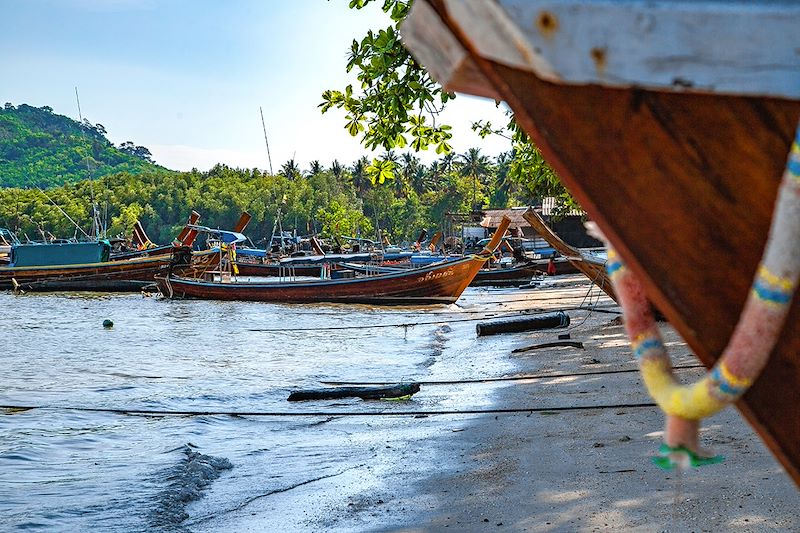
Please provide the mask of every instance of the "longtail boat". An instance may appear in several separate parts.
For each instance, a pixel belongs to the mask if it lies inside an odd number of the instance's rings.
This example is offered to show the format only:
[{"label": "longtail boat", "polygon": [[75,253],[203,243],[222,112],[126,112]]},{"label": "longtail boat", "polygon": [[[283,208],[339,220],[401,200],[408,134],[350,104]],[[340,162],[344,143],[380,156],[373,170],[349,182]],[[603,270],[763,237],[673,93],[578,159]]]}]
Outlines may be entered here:
[{"label": "longtail boat", "polygon": [[500,267],[484,268],[478,271],[471,285],[474,286],[504,286],[517,285],[528,282],[536,275],[541,275],[544,271],[541,265],[535,262],[527,262],[505,267]]},{"label": "longtail boat", "polygon": [[[547,266],[534,260],[506,267],[484,267],[477,272],[470,285],[475,286],[515,286],[529,282],[534,276],[543,274]],[[394,264],[389,266],[370,264],[346,263],[337,263],[337,267],[348,269],[367,275],[385,273],[393,273],[406,271],[412,267],[411,263]],[[446,261],[454,261],[452,257],[448,258],[440,257],[439,262]],[[244,275],[246,271],[242,270],[240,265],[240,273]]]},{"label": "longtail boat", "polygon": [[617,300],[611,282],[606,270],[606,260],[596,255],[584,252],[569,245],[554,232],[534,209],[529,208],[522,216],[533,229],[576,268],[613,299]]},{"label": "longtail boat", "polygon": [[172,247],[170,252],[152,256],[137,257],[129,259],[100,261],[88,263],[34,266],[18,266],[0,267],[0,289],[10,289],[26,291],[94,291],[114,292],[137,291],[148,285],[153,284],[155,275],[170,265],[188,264],[192,249],[184,247]]},{"label": "longtail boat", "polygon": [[357,303],[388,305],[430,304],[452,303],[456,301],[498,245],[510,221],[505,217],[493,239],[481,253],[458,260],[405,271],[345,279],[325,279],[305,281],[283,281],[272,283],[226,282],[222,275],[219,281],[187,278],[173,275],[157,277],[158,288],[166,298],[196,298],[205,299],[303,303],[312,302]]},{"label": "longtail boat", "polygon": [[[695,411],[699,404],[720,406],[733,401],[796,483],[800,484],[800,300],[794,296],[796,269],[792,265],[773,273],[770,256],[762,258],[774,215],[796,193],[778,194],[793,187],[800,168],[800,145],[792,143],[800,114],[800,8],[796,2],[762,2],[665,0],[657,2],[606,2],[586,0],[469,2],[454,0],[417,0],[402,28],[403,42],[447,91],[459,91],[505,101],[519,123],[618,254],[610,270],[621,275],[615,292],[650,301],[671,323],[710,371],[696,389],[698,401],[689,400],[683,414],[650,390],[667,416],[664,446],[668,455],[687,453],[694,465],[698,424],[708,414]],[[672,377],[657,338],[632,342],[644,370],[660,360],[656,375],[682,399],[685,391]],[[759,355],[745,356],[737,344],[755,316],[771,335],[754,335]],[[782,244],[783,258],[794,260],[798,233],[794,227]],[[636,305],[626,321],[630,333],[650,322],[636,313],[648,306]],[[773,235],[786,237],[777,215]]]},{"label": "longtail boat", "polygon": [[9,266],[0,266],[0,289],[11,289],[25,291],[91,291],[116,292],[137,291],[148,285],[153,284],[155,275],[170,266],[174,269],[188,266],[191,256],[191,244],[198,233],[190,227],[200,217],[193,211],[186,226],[175,241],[168,246],[144,248],[126,255],[111,257],[111,244],[103,240],[88,242],[49,244],[16,244],[12,246]]}]

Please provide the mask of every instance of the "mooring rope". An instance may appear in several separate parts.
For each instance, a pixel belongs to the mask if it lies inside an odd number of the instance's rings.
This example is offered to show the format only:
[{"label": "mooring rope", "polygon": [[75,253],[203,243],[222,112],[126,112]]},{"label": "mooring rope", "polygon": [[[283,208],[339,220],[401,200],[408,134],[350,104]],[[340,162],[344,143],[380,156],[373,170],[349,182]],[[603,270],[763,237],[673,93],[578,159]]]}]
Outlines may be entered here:
[{"label": "mooring rope", "polygon": [[[483,383],[530,380],[570,377],[592,376],[613,374],[634,373],[638,372],[639,368],[632,368],[630,369],[624,369],[566,373],[553,373],[531,374],[459,380],[415,381],[407,382],[426,386],[437,385],[478,384]],[[335,381],[320,381],[321,384],[329,385],[358,386],[380,386],[394,384],[398,381],[382,382]],[[698,364],[693,365],[685,365],[674,367],[674,370],[696,369],[705,368],[704,365]]]},{"label": "mooring rope", "polygon": [[17,411],[40,410],[71,411],[133,415],[162,416],[219,416],[242,417],[329,417],[408,416],[420,417],[425,416],[528,413],[598,410],[615,409],[646,408],[656,407],[656,403],[630,403],[572,406],[558,406],[490,409],[438,410],[396,411],[288,411],[235,411],[213,410],[185,410],[177,411],[173,410],[105,408],[79,407],[73,406],[46,406],[0,405],[0,409]]},{"label": "mooring rope", "polygon": [[[536,311],[521,310],[511,311],[497,311],[491,316],[486,316],[467,318],[443,319],[428,321],[401,323],[354,325],[330,326],[307,328],[250,328],[245,331],[258,332],[279,332],[284,333],[346,330],[355,329],[400,328],[407,328],[416,326],[445,324],[476,321],[497,318],[510,318],[516,316],[527,316],[547,314],[562,311],[577,311],[586,310],[591,312],[593,309],[586,307],[572,307],[568,308]],[[486,311],[488,315],[492,311]]]},{"label": "mooring rope", "polygon": [[719,462],[722,456],[713,457],[699,446],[699,421],[717,412],[742,396],[756,380],[767,363],[770,355],[780,338],[800,276],[800,248],[796,245],[800,232],[800,129],[799,125],[778,191],[766,246],[749,294],[728,344],[712,369],[700,381],[683,386],[672,376],[670,359],[658,329],[641,281],[609,245],[608,271],[624,312],[626,327],[634,355],[639,362],[645,385],[666,416],[665,439],[657,465],[670,469],[684,462],[687,455],[692,465]]}]

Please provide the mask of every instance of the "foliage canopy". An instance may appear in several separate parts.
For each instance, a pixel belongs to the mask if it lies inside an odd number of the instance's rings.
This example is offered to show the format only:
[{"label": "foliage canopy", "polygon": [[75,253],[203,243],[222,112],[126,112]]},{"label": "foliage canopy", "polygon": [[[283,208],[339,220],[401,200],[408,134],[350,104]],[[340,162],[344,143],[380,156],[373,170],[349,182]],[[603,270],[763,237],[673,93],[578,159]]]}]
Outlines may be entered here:
[{"label": "foliage canopy", "polygon": [[87,120],[79,122],[67,117],[53,113],[52,108],[46,106],[38,108],[24,104],[17,106],[7,103],[0,110],[0,186],[29,187],[45,187],[92,178],[96,178],[115,172],[128,172],[133,174],[162,169],[153,163],[148,150],[129,141],[116,148],[105,136],[106,131],[102,124],[92,124]]},{"label": "foliage canopy", "polygon": [[[322,95],[321,109],[324,114],[333,107],[346,111],[345,127],[351,135],[360,137],[363,145],[370,149],[383,148],[387,150],[405,147],[411,138],[410,146],[415,152],[434,147],[437,154],[451,154],[451,127],[437,120],[445,105],[456,96],[446,92],[411,55],[401,42],[399,28],[414,0],[382,0],[382,10],[389,15],[393,24],[376,32],[371,30],[363,38],[352,43],[346,68],[348,72],[356,70],[360,88],[349,85],[343,90],[326,90]],[[509,113],[509,124],[504,128],[495,129],[489,122],[476,121],[472,127],[482,136],[500,135],[511,140],[511,155],[506,178],[526,190],[530,196],[557,196],[565,208],[576,207],[575,202],[564,188],[554,171],[544,160],[539,151]],[[382,183],[387,179],[395,177],[393,170],[383,165],[385,159],[377,158],[369,168],[368,173],[373,183]],[[348,7],[359,10],[377,0],[351,0]]]}]

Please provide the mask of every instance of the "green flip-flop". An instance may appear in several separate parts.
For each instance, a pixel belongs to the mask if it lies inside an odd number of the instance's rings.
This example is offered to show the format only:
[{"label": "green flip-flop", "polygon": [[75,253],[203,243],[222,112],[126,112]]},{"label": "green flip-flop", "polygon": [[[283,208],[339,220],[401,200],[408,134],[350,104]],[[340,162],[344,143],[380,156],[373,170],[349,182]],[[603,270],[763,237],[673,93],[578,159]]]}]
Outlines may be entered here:
[{"label": "green flip-flop", "polygon": [[[699,455],[693,451],[683,446],[672,447],[666,444],[662,444],[659,449],[659,455],[652,457],[652,462],[661,469],[667,470],[671,470],[682,465],[688,464],[691,467],[698,467],[721,463],[726,458],[721,455],[706,457]],[[678,460],[679,456],[684,460]]]}]

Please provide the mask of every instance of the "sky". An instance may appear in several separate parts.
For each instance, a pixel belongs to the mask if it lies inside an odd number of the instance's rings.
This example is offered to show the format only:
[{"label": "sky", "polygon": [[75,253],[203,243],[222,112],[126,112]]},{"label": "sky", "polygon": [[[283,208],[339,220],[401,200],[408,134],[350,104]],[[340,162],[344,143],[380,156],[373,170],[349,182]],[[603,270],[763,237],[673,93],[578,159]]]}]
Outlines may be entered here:
[{"label": "sky", "polygon": [[[344,68],[351,41],[363,37],[368,29],[386,28],[391,20],[375,4],[359,11],[347,9],[348,0],[0,0],[0,102],[52,107],[55,113],[77,118],[76,86],[83,117],[106,128],[110,140],[116,144],[128,141],[148,147],[157,163],[176,170],[207,169],[218,163],[245,168],[269,168],[259,108],[263,110],[274,171],[293,157],[304,170],[312,159],[327,165],[335,159],[348,165],[368,152],[344,130],[344,112],[335,109],[321,115],[318,107],[324,89],[340,89],[358,80]],[[501,138],[481,139],[469,127],[474,120],[489,120],[498,126],[507,123],[503,112],[490,100],[459,95],[447,108],[441,120],[453,126],[453,147],[458,154],[475,145],[489,156],[509,149],[509,142]],[[415,154],[428,163],[437,157],[433,151]]]}]

